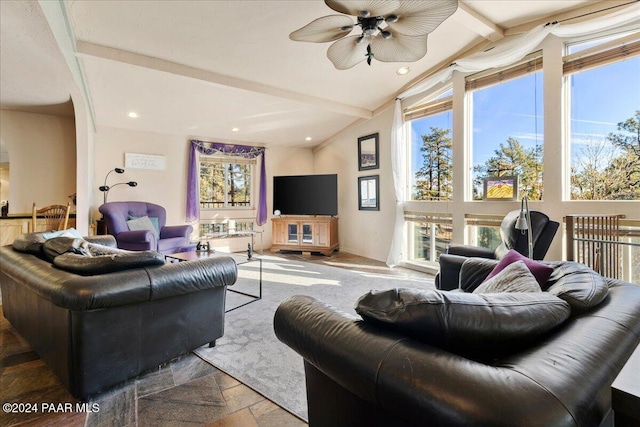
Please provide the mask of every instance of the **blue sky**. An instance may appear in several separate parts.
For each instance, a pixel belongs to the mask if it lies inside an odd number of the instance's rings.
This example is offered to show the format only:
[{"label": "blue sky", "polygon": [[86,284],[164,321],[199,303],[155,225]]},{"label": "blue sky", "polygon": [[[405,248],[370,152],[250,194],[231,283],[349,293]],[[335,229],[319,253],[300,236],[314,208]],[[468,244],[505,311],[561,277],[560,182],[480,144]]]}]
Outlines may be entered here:
[{"label": "blue sky", "polygon": [[617,124],[633,116],[636,110],[640,110],[640,57],[635,57],[621,62],[575,74],[571,77],[572,102],[571,106],[572,114],[572,137],[575,142],[585,135],[607,136],[611,132],[617,132]]},{"label": "blue sky", "polygon": [[[473,165],[481,164],[494,154],[500,143],[505,143],[510,135],[527,147],[533,147],[537,144],[543,144],[543,99],[542,72],[533,74],[474,92],[473,143]],[[570,80],[571,88],[572,142],[576,144],[573,148],[576,152],[585,134],[592,138],[604,138],[611,132],[617,132],[617,123],[632,117],[640,107],[640,57],[635,57],[624,61],[574,74]],[[412,122],[412,141],[421,141],[420,135],[430,133],[430,127],[450,128],[452,113],[448,112]],[[418,170],[422,163],[422,155],[414,149],[412,163],[412,170]]]}]

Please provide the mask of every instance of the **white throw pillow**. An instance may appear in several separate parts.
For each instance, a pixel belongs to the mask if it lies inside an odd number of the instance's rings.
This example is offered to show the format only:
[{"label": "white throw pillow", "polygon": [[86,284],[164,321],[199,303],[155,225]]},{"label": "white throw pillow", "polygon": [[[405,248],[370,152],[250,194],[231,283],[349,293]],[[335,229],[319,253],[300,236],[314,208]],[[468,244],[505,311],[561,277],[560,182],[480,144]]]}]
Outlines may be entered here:
[{"label": "white throw pillow", "polygon": [[536,279],[522,260],[511,264],[495,276],[485,281],[476,288],[473,292],[475,294],[498,293],[507,292],[542,292],[542,291]]},{"label": "white throw pillow", "polygon": [[137,230],[147,230],[152,231],[157,241],[158,239],[158,233],[148,216],[143,216],[137,218],[126,221],[128,227],[130,231]]}]

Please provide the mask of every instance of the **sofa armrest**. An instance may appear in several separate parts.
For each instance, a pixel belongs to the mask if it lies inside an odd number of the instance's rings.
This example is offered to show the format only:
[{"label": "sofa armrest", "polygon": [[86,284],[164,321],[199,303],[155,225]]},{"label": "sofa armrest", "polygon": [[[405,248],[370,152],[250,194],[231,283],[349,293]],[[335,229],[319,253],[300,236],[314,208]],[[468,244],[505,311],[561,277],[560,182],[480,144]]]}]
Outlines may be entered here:
[{"label": "sofa armrest", "polygon": [[158,267],[146,268],[150,280],[151,290],[150,300],[156,300],[216,287],[231,286],[237,281],[237,265],[232,257],[219,257],[202,259],[186,262],[171,263]]},{"label": "sofa armrest", "polygon": [[91,243],[109,247],[116,248],[117,244],[115,237],[111,235],[98,235],[94,236],[86,236],[82,238]]},{"label": "sofa armrest", "polygon": [[437,284],[437,288],[443,290],[451,290],[459,287],[459,276],[462,265],[468,258],[464,256],[447,254],[441,254],[439,258],[440,271],[439,274],[439,281]]},{"label": "sofa armrest", "polygon": [[123,231],[116,236],[117,243],[117,247],[121,249],[138,251],[153,250],[157,250],[157,241],[153,232],[149,230],[137,230],[133,231]]},{"label": "sofa armrest", "polygon": [[130,231],[124,231],[120,233],[116,236],[116,240],[120,243],[142,243],[146,242],[155,244],[155,237],[152,231],[148,230],[134,230]]},{"label": "sofa armrest", "polygon": [[447,250],[447,254],[458,255],[468,257],[478,257],[490,259],[496,259],[495,254],[493,250],[486,248],[475,246],[465,245],[451,244]]},{"label": "sofa armrest", "polygon": [[189,238],[189,237],[193,230],[193,227],[190,225],[179,225],[177,226],[165,226],[161,228],[160,233],[160,239],[179,237]]},{"label": "sofa armrest", "polygon": [[549,392],[534,381],[506,366],[489,366],[445,351],[356,319],[310,297],[294,296],[283,302],[276,311],[274,325],[276,336],[333,381],[370,404],[380,407],[400,419],[406,420],[408,425],[424,425],[424,419],[435,425],[571,425],[572,419],[566,408]]},{"label": "sofa armrest", "polygon": [[349,315],[307,296],[293,296],[281,303],[276,311],[274,319],[274,330],[278,339],[290,347],[317,368],[362,398],[370,402],[376,402],[376,389],[375,382],[378,369],[390,348],[407,337],[382,331],[374,331],[371,325],[361,321],[359,317]]}]

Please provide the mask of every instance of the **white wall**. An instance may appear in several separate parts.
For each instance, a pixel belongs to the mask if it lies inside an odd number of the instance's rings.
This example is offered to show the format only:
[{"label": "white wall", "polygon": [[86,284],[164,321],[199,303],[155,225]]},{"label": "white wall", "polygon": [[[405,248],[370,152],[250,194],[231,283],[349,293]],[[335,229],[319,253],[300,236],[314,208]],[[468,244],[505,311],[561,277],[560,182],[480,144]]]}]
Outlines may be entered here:
[{"label": "white wall", "polygon": [[[314,152],[314,172],[319,174],[338,173],[338,185],[339,201],[338,205],[340,250],[377,260],[386,261],[393,235],[393,228],[395,221],[395,198],[390,157],[390,136],[394,109],[390,108],[374,118],[360,125],[351,127],[336,136],[333,142],[319,149]],[[379,133],[379,169],[363,171],[358,171],[357,138],[374,133]],[[358,177],[379,175],[380,193],[380,211],[359,211],[358,206]]]},{"label": "white wall", "polygon": [[68,196],[76,192],[76,144],[75,123],[73,118],[60,116],[30,113],[8,110],[0,110],[0,136],[7,148],[10,161],[10,178],[9,213],[31,213],[33,201],[40,207],[53,204],[65,204],[70,200]]},{"label": "white wall", "polygon": [[[91,215],[93,221],[102,217],[97,209],[103,202],[103,193],[98,190],[99,186],[103,185],[106,174],[116,167],[126,168],[124,174],[110,173],[107,185],[112,185],[119,182],[137,181],[138,187],[118,186],[109,192],[108,201],[145,201],[162,205],[167,211],[167,225],[185,224],[186,188],[189,154],[189,140],[196,139],[216,142],[216,138],[212,138],[170,135],[105,127],[98,127],[95,139],[95,175],[94,204]],[[267,202],[268,221],[264,226],[264,245],[268,248],[271,244],[272,191],[271,186],[274,175],[302,174],[313,174],[313,155],[310,149],[272,147],[267,149],[266,156],[267,185],[268,191]],[[124,166],[125,153],[151,154],[165,156],[166,170],[128,169]],[[227,217],[255,217],[255,210],[250,211],[203,212],[201,217],[223,220]],[[237,244],[246,246],[246,240]]]},{"label": "white wall", "polygon": [[[104,202],[103,193],[97,189],[104,183],[106,175],[116,167],[125,169],[124,174],[111,173],[108,178],[107,185],[112,186],[116,183],[134,181],[138,183],[137,187],[122,185],[114,187],[108,194],[108,201],[144,201],[161,205],[167,210],[167,225],[183,224],[185,220],[186,187],[188,159],[187,138],[148,132],[143,132],[106,127],[98,127],[95,137],[94,187],[93,192],[94,203],[91,220],[99,219],[101,215],[97,209]],[[147,154],[165,156],[166,170],[133,169],[125,168],[125,153]]]}]

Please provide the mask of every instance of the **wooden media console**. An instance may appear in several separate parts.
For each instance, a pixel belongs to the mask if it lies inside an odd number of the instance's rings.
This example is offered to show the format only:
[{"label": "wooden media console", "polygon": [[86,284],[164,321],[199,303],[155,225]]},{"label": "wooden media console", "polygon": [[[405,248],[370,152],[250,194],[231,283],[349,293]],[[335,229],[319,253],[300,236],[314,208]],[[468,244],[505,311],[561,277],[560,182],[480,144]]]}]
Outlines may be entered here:
[{"label": "wooden media console", "polygon": [[330,216],[284,216],[282,217],[272,218],[272,240],[271,252],[282,250],[298,251],[307,252],[318,252],[328,256],[339,249],[338,236],[338,218]]}]

